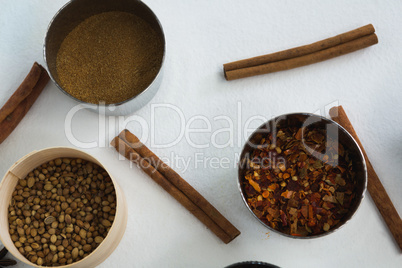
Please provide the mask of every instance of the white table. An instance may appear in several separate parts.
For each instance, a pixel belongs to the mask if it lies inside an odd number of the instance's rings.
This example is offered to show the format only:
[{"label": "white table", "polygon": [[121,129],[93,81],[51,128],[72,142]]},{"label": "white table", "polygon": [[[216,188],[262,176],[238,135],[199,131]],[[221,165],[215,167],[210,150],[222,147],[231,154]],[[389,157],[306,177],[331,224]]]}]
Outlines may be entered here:
[{"label": "white table", "polygon": [[[206,0],[202,1],[146,0],[159,18],[164,28],[167,42],[166,72],[160,91],[150,103],[131,117],[100,117],[95,113],[85,110],[77,111],[69,126],[68,114],[76,104],[50,83],[21,123],[8,139],[0,146],[0,173],[4,174],[15,161],[31,151],[54,146],[77,146],[79,141],[91,147],[83,149],[101,160],[124,189],[129,206],[129,218],[126,233],[118,248],[100,267],[222,267],[239,261],[259,260],[285,267],[402,267],[402,256],[368,193],[352,221],[338,231],[324,238],[309,240],[294,240],[271,232],[257,222],[244,205],[237,187],[236,159],[249,132],[245,133],[245,128],[254,129],[266,119],[289,112],[310,112],[323,114],[334,105],[343,105],[351,120],[382,182],[398,211],[402,215],[402,118],[402,27],[402,3],[398,1],[330,1]],[[66,0],[1,0],[0,13],[0,106],[12,94],[28,72],[34,60],[43,64],[42,45],[49,21]],[[145,139],[148,146],[163,158],[215,206],[236,226],[241,230],[242,234],[228,245],[224,244],[161,188],[136,167],[131,167],[127,160],[121,160],[108,143],[124,126]],[[259,55],[313,42],[368,24],[374,24],[379,40],[378,45],[344,56],[321,63],[293,70],[229,82],[225,81],[222,74],[222,63]],[[203,133],[192,133],[190,128],[202,129],[208,126],[205,119],[210,123],[210,130]],[[226,144],[231,137],[227,127],[232,127],[233,143]],[[163,149],[156,145],[172,143],[176,143]],[[189,161],[186,169],[178,159]],[[74,139],[66,134],[71,127]],[[207,146],[198,149],[194,143]],[[215,161],[221,160],[221,168]]]}]

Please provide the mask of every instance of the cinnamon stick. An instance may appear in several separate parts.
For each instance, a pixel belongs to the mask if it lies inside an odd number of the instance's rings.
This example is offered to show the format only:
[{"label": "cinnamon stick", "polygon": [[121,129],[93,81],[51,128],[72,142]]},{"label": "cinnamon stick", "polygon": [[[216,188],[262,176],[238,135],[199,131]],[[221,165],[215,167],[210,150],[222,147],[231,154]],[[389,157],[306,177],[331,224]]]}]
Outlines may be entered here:
[{"label": "cinnamon stick", "polygon": [[42,72],[42,70],[39,64],[35,62],[32,67],[30,71],[22,83],[4,105],[0,110],[0,123],[10,114],[11,114],[18,105],[20,103],[31,93],[33,88],[37,83]]},{"label": "cinnamon stick", "polygon": [[182,177],[166,164],[149,149],[133,134],[129,130],[125,129],[118,135],[123,140],[141,156],[153,165],[165,178],[182,192],[194,203],[202,210],[219,226],[226,231],[229,236],[233,239],[239,235],[240,231],[235,227],[214,207],[197,191],[186,181]]},{"label": "cinnamon stick", "polygon": [[[30,72],[21,85],[17,90],[11,97],[7,102],[5,106],[0,110],[1,118],[5,118],[0,122],[0,144],[8,137],[17,126],[32,106],[49,81],[49,77],[46,71],[43,67],[36,63],[35,63]],[[35,83],[35,78],[39,69],[40,73],[38,78]]]},{"label": "cinnamon stick", "polygon": [[338,106],[330,109],[329,113],[332,119],[338,123],[346,129],[353,137],[356,141],[360,147],[365,158],[367,166],[368,180],[368,184],[367,188],[373,200],[387,225],[396,242],[402,251],[402,221],[390,198],[387,193],[373,167],[353,127],[342,106]]},{"label": "cinnamon stick", "polygon": [[372,24],[369,24],[364,26],[348,32],[326,39],[307,45],[301,46],[286,50],[252,58],[233,62],[224,64],[224,68],[225,72],[237,69],[245,68],[269,63],[288,59],[303,56],[309,54],[332,47],[360,38],[367,35],[373,34],[375,30]]},{"label": "cinnamon stick", "polygon": [[142,168],[144,172],[148,175],[165,190],[181,204],[203,223],[225,243],[228,243],[234,239],[234,237],[230,236],[224,229],[211,219],[209,215],[205,212],[195,203],[186,195],[181,191],[161,174],[154,166],[152,166],[148,160],[143,158],[132,148],[123,140],[117,137],[112,140],[111,145],[121,154],[131,161],[137,164]]},{"label": "cinnamon stick", "polygon": [[370,46],[378,43],[378,39],[375,33],[373,25],[367,25],[356,30],[308,45],[294,48],[279,52],[236,62],[230,63],[224,65],[224,75],[227,80],[231,80],[264,74],[287,70],[319,62],[350,53]]}]

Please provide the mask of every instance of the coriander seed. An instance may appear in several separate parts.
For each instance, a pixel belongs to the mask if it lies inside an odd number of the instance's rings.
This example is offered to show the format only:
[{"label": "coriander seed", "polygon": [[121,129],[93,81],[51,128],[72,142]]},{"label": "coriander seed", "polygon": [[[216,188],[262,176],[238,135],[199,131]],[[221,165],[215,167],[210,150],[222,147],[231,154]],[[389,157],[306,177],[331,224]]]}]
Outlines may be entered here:
[{"label": "coriander seed", "polygon": [[[28,174],[26,178],[20,180],[13,193],[10,202],[8,219],[10,236],[16,247],[29,261],[40,266],[58,266],[72,263],[83,259],[96,249],[106,236],[114,220],[116,205],[116,196],[113,184],[106,171],[97,165],[81,159],[60,158],[41,165]],[[61,189],[69,189],[73,187],[78,190],[66,191]],[[100,213],[106,207],[107,213]],[[102,177],[96,175],[102,173]]]}]

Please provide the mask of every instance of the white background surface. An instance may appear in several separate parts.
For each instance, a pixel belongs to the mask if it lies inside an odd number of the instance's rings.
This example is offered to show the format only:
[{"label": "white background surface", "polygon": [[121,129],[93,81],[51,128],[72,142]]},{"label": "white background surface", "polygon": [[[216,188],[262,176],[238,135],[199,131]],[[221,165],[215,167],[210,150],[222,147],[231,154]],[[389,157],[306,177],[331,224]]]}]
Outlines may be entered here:
[{"label": "white background surface", "polygon": [[[155,126],[149,128],[146,144],[161,157],[172,157],[170,153],[191,160],[187,170],[171,163],[176,170],[241,230],[242,234],[228,245],[223,243],[141,171],[124,160],[118,160],[118,155],[113,149],[102,146],[85,150],[101,160],[124,189],[129,206],[129,218],[126,233],[119,246],[100,267],[222,267],[239,261],[254,260],[264,261],[284,267],[402,267],[402,256],[368,193],[353,220],[338,231],[324,238],[309,240],[295,240],[270,232],[253,218],[244,205],[237,188],[236,154],[240,152],[247,134],[243,134],[247,119],[253,116],[271,117],[292,112],[318,112],[337,104],[343,105],[387,191],[398,211],[402,216],[402,121],[401,117],[402,81],[402,3],[398,1],[330,1],[206,0],[202,1],[149,0],[145,1],[158,16],[164,28],[167,42],[167,53],[164,79],[160,90],[152,102],[134,114],[139,117],[127,125],[118,126],[116,117],[105,118],[108,128],[99,130],[98,115],[87,110],[78,112],[72,120],[72,127],[75,137],[81,141],[107,144],[125,126],[139,136],[142,132],[138,118],[151,122],[151,104],[171,104],[178,108],[187,120],[200,114],[211,121],[211,132],[191,135],[168,149],[151,147],[150,132],[154,130],[156,143],[167,143],[179,137],[181,122],[178,113],[170,108],[156,108]],[[66,1],[44,0],[0,0],[0,106],[4,103],[25,77],[34,61],[43,64],[42,46],[48,23],[56,12]],[[379,40],[378,45],[332,60],[298,69],[230,82],[223,80],[222,63],[307,44],[369,24],[374,24]],[[76,104],[50,83],[13,134],[0,146],[0,173],[4,174],[13,163],[31,151],[53,146],[76,146],[65,135],[65,117]],[[226,121],[213,119],[221,115],[230,117],[234,123],[234,144],[218,148],[211,143],[214,131],[230,126]],[[205,157],[228,157],[231,168],[202,167],[195,159],[195,153],[203,153]],[[191,141],[210,144],[207,149],[198,149],[191,145]],[[229,137],[227,132],[216,136],[218,142],[225,143]],[[256,128],[262,122],[254,120],[249,128]],[[191,126],[206,127],[199,119]]]}]

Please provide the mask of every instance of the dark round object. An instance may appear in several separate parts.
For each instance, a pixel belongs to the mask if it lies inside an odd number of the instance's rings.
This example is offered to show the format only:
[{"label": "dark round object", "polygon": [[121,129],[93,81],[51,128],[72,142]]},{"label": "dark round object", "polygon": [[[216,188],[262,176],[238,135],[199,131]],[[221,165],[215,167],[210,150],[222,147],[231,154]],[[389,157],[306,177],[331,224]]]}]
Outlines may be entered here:
[{"label": "dark round object", "polygon": [[242,262],[236,263],[226,267],[224,268],[280,268],[280,267],[268,263],[256,261],[244,261],[246,262]]}]

